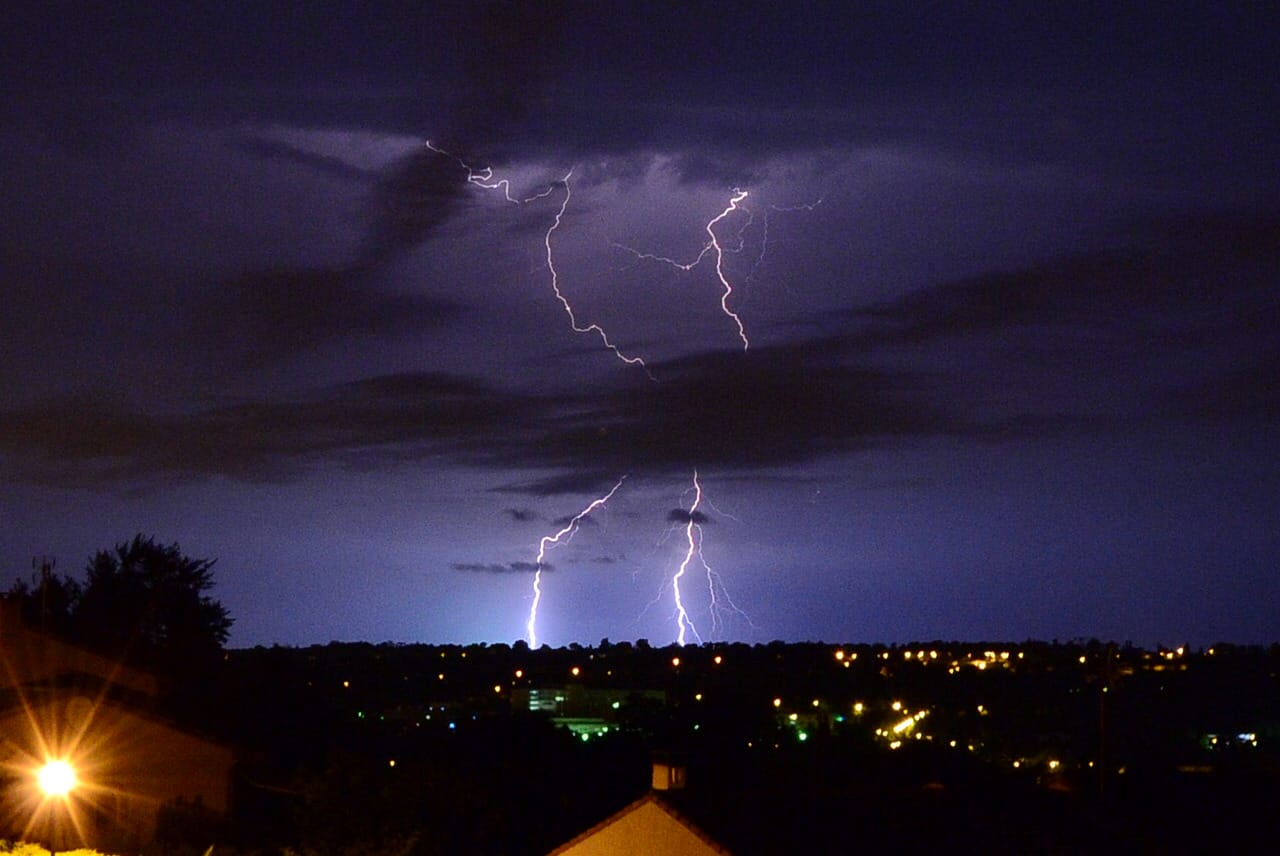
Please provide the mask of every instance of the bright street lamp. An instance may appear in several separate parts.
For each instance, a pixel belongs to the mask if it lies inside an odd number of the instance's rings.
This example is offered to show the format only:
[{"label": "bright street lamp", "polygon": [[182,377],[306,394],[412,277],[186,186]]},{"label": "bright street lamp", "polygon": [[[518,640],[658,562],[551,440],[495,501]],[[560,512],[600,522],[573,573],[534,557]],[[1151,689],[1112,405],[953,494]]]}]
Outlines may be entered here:
[{"label": "bright street lamp", "polygon": [[[38,786],[47,797],[58,798],[65,801],[79,781],[74,768],[69,762],[63,759],[54,759],[49,761],[35,773]],[[56,829],[50,828],[49,856],[56,856]]]},{"label": "bright street lamp", "polygon": [[47,795],[53,797],[66,797],[78,782],[75,770],[70,763],[64,760],[58,759],[49,761],[37,771],[37,782],[41,790]]}]

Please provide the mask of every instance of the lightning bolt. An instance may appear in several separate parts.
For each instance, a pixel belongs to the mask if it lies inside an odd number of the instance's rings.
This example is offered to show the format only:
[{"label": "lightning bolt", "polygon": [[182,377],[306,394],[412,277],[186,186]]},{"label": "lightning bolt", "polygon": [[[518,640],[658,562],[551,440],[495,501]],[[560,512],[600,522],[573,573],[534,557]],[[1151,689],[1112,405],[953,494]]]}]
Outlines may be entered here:
[{"label": "lightning bolt", "polygon": [[605,347],[624,363],[640,367],[651,380],[656,380],[641,357],[626,354],[611,341],[606,331],[596,323],[580,324],[570,302],[560,288],[559,275],[555,266],[552,245],[552,236],[560,227],[572,196],[570,181],[574,169],[569,170],[562,179],[541,192],[524,198],[513,196],[509,179],[494,179],[493,168],[476,169],[461,158],[434,145],[429,140],[424,142],[428,149],[437,154],[451,158],[466,171],[466,182],[483,189],[501,191],[506,201],[520,205],[547,198],[559,187],[564,187],[564,196],[552,222],[544,236],[546,263],[550,276],[553,293],[566,312],[573,332],[584,334],[594,333]]},{"label": "lightning bolt", "polygon": [[695,555],[700,554],[701,528],[694,520],[702,499],[701,486],[695,469],[693,477],[694,498],[688,512],[689,519],[686,525],[686,536],[688,547],[684,558],[672,578],[672,588],[677,615],[678,631],[678,644],[685,646],[688,632],[692,632],[697,641],[702,641],[688,614],[683,602],[680,583]]},{"label": "lightning bolt", "polygon": [[[677,637],[678,644],[685,645],[691,634],[700,644],[703,640],[686,608],[682,583],[695,559],[701,564],[706,576],[708,595],[708,609],[711,619],[711,632],[713,636],[723,631],[722,613],[731,612],[743,618],[752,628],[756,627],[750,616],[736,605],[724,584],[722,576],[712,568],[706,560],[703,548],[703,527],[698,521],[700,509],[704,502],[714,507],[705,497],[698,473],[694,470],[692,490],[694,497],[686,514],[688,519],[684,526],[686,546],[684,557],[670,580],[675,606],[678,630]],[[660,590],[658,597],[646,607],[646,611],[660,600],[663,594]]]},{"label": "lightning bolt", "polygon": [[466,181],[480,188],[490,190],[502,190],[506,201],[516,204],[525,204],[548,196],[556,189],[554,184],[542,192],[523,199],[512,196],[511,191],[511,185],[509,179],[493,180],[493,171],[491,167],[487,167],[477,170],[461,158],[432,144],[430,140],[426,140],[424,145],[432,152],[452,159],[467,172]]},{"label": "lightning bolt", "polygon": [[738,248],[729,251],[736,252],[741,250],[744,232],[751,223],[752,217],[750,210],[739,205],[749,196],[749,191],[735,188],[728,204],[722,211],[706,223],[704,229],[710,238],[691,262],[681,262],[669,257],[639,251],[629,246],[614,242],[614,247],[634,255],[637,259],[664,263],[686,272],[697,266],[709,255],[714,255],[716,274],[722,289],[720,304],[723,313],[735,323],[744,351],[748,350],[750,344],[741,317],[729,307],[729,301],[735,290],[724,269],[724,255],[726,250],[715,230],[716,225],[739,209],[747,214],[747,220],[737,232]]},{"label": "lightning bolt", "polygon": [[752,280],[759,269],[764,263],[769,244],[769,234],[770,212],[796,212],[801,211],[812,212],[824,201],[822,196],[812,202],[803,203],[787,206],[771,205],[765,211],[762,223],[762,232],[760,242],[760,251],[747,277],[747,281]]},{"label": "lightning bolt", "polygon": [[[543,237],[546,265],[553,294],[568,316],[573,332],[593,335],[623,363],[640,367],[651,380],[657,380],[641,357],[623,353],[599,324],[580,322],[571,302],[562,289],[554,251],[554,239],[565,218],[573,195],[573,168],[542,191],[523,198],[513,193],[510,178],[496,178],[492,167],[475,168],[461,158],[426,141],[431,152],[452,159],[465,171],[467,183],[488,191],[500,192],[505,201],[521,206],[551,197],[562,187],[563,196]],[[755,217],[744,204],[750,191],[734,188],[726,206],[702,227],[708,238],[692,261],[682,262],[615,243],[615,247],[629,252],[641,261],[658,261],[686,272],[713,257],[715,274],[720,286],[720,310],[733,321],[744,352],[751,347],[744,323],[731,304],[735,299],[735,286],[726,269],[726,253],[741,253],[746,243],[746,234]],[[686,645],[691,637],[701,644],[702,638],[687,609],[682,585],[696,557],[705,572],[712,634],[722,629],[721,612],[733,611],[755,627],[750,618],[732,601],[720,575],[707,562],[702,548],[703,528],[698,521],[704,497],[698,472],[694,470],[691,502],[684,529],[687,548],[676,572],[671,577],[680,645]],[[542,578],[548,550],[571,540],[587,516],[608,502],[621,487],[627,477],[623,475],[608,493],[592,501],[557,532],[540,539],[532,585],[533,595],[526,626],[526,638],[531,649],[538,646],[537,621],[543,593]],[[748,282],[764,261],[768,243],[768,213],[766,209],[760,252],[747,277]],[[725,232],[725,222],[740,212],[745,216],[735,231]],[[812,210],[821,201],[789,208],[769,207],[778,211]]]},{"label": "lightning bolt", "polygon": [[736,210],[739,203],[746,199],[748,195],[748,191],[735,189],[735,194],[730,201],[729,205],[715,218],[708,222],[706,229],[715,252],[716,263],[715,267],[717,276],[722,286],[723,290],[720,301],[723,312],[735,322],[744,351],[748,350],[749,343],[742,320],[734,311],[729,308],[728,302],[733,293],[733,287],[723,271],[723,260],[724,252],[720,244],[713,227],[719,222]]},{"label": "lightning bolt", "polygon": [[565,191],[565,196],[551,226],[544,235],[544,243],[546,254],[547,266],[551,276],[551,285],[554,293],[569,317],[572,329],[579,333],[596,333],[603,344],[621,361],[630,365],[637,365],[643,369],[650,380],[656,380],[641,357],[625,354],[615,345],[610,340],[603,328],[594,323],[584,326],[580,326],[570,303],[560,289],[558,273],[554,265],[552,247],[552,236],[559,227],[569,203],[571,196],[569,180],[572,174],[571,169],[562,180]]},{"label": "lightning bolt", "polygon": [[571,519],[566,525],[553,535],[545,536],[541,539],[535,565],[535,572],[533,582],[533,598],[526,627],[528,644],[531,649],[536,649],[538,645],[536,630],[538,611],[542,595],[542,573],[547,552],[551,547],[570,541],[578,529],[580,522],[592,512],[608,502],[628,477],[624,474],[607,494],[594,500]]}]

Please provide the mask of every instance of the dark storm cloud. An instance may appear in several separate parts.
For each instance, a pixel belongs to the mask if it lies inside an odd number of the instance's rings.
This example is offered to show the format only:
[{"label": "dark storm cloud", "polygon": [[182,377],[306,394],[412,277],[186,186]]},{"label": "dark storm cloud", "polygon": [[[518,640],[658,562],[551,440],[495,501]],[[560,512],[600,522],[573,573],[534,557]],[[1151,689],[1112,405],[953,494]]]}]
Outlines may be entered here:
[{"label": "dark storm cloud", "polygon": [[[244,316],[249,324],[251,350],[269,358],[304,352],[332,338],[412,331],[455,315],[458,307],[421,298],[389,297],[370,293],[368,280],[381,269],[424,242],[455,213],[470,189],[465,168],[453,158],[421,145],[373,175],[342,161],[272,141],[247,137],[239,145],[260,156],[286,161],[369,183],[363,239],[350,265],[310,270],[274,270],[250,274],[233,283],[227,310],[233,326]],[[549,57],[563,13],[555,3],[531,5],[493,2],[479,5],[468,11],[464,27],[469,47],[462,51],[463,106],[450,113],[443,136],[472,153],[488,148],[488,141],[502,137],[504,127],[523,114],[548,72]]]},{"label": "dark storm cloud", "polygon": [[[500,493],[544,497],[566,494],[578,494],[595,492],[615,482],[622,473],[618,471],[584,461],[576,468],[546,475],[541,474],[535,477],[510,481],[493,490]],[[517,466],[524,468],[536,469],[538,465],[531,456],[521,456],[522,463]]]},{"label": "dark storm cloud", "polygon": [[[217,291],[212,311],[217,340],[241,343],[250,362],[277,359],[311,351],[330,342],[355,336],[376,337],[418,332],[457,317],[463,310],[457,304],[416,296],[380,294],[375,282],[385,267],[420,244],[453,215],[468,188],[465,170],[453,159],[429,150],[424,144],[372,176],[356,169],[354,174],[369,181],[364,236],[352,263],[313,269],[271,269],[252,272],[231,281]],[[268,141],[255,146],[258,154],[301,162],[311,167],[352,175],[351,168],[340,160],[295,150],[291,147]]]},{"label": "dark storm cloud", "polygon": [[553,62],[565,16],[563,4],[494,2],[438,3],[419,9],[264,9],[251,15],[208,2],[120,15],[83,10],[54,19],[37,4],[4,15],[7,49],[0,58],[0,90],[14,97],[0,99],[0,112],[14,136],[67,149],[76,159],[136,149],[148,130],[172,120],[216,136],[231,127],[240,152],[361,183],[367,191],[363,237],[348,263],[324,266],[248,271],[225,285],[209,310],[218,347],[227,342],[254,360],[286,357],[344,337],[413,331],[452,315],[456,307],[420,299],[377,295],[372,280],[451,217],[469,188],[459,164],[420,147],[374,175],[333,158],[237,129],[248,127],[432,132],[478,158],[509,136],[508,129],[540,102],[542,86],[556,74]]},{"label": "dark storm cloud", "polygon": [[356,166],[341,158],[318,153],[279,141],[259,136],[243,135],[231,143],[236,149],[254,156],[301,166],[316,172],[362,183],[370,183],[377,178],[378,172]]},{"label": "dark storm cloud", "polygon": [[361,257],[365,264],[378,264],[397,254],[411,249],[425,240],[434,230],[447,221],[469,187],[465,180],[466,172],[456,161],[431,150],[424,145],[401,158],[381,175],[375,183],[369,201],[370,218]]},{"label": "dark storm cloud", "polygon": [[221,346],[241,350],[249,363],[307,353],[331,341],[355,336],[382,337],[418,332],[457,318],[465,310],[458,305],[419,296],[381,294],[368,284],[375,272],[369,267],[350,266],[341,268],[302,270],[275,269],[243,276],[225,285],[217,294],[206,329]]},{"label": "dark storm cloud", "polygon": [[64,400],[0,413],[0,450],[12,468],[29,478],[95,483],[116,479],[197,478],[220,475],[249,480],[283,478],[320,463],[438,459],[487,468],[509,467],[550,472],[514,488],[533,493],[563,492],[615,481],[622,472],[682,469],[696,462],[735,470],[801,461],[894,438],[955,430],[950,420],[906,399],[908,377],[829,364],[817,358],[829,342],[751,354],[708,355],[658,367],[667,379],[638,391],[601,391],[564,401],[500,392],[476,381],[432,374],[394,375],[328,388],[298,398],[253,401],[173,413],[132,412],[106,401]]},{"label": "dark storm cloud", "polygon": [[[1081,328],[1123,323],[1132,331],[1135,341],[1157,328],[1172,338],[1224,332],[1209,325],[1248,323],[1257,321],[1249,302],[1272,289],[1280,270],[1280,220],[1261,218],[1207,218],[1143,228],[1127,249],[1064,258],[1032,268],[990,274],[925,289],[893,302],[856,311],[853,317],[882,324],[865,333],[866,341],[910,344],[1040,325],[1058,326],[1079,333]],[[1273,302],[1261,308],[1276,318],[1280,312]]]},{"label": "dark storm cloud", "polygon": [[1180,388],[1168,394],[1164,404],[1169,416],[1212,420],[1258,420],[1271,423],[1280,423],[1280,350],[1274,348],[1245,363],[1209,380]]},{"label": "dark storm cloud", "polygon": [[152,115],[243,115],[255,107],[314,121],[350,122],[352,115],[394,102],[409,115],[387,115],[421,124],[424,103],[449,92],[476,115],[468,124],[477,130],[493,122],[493,117],[524,109],[551,72],[568,10],[565,3],[515,3],[508,0],[444,0],[427,4],[359,5],[320,3],[294,7],[267,5],[255,9],[199,0],[178,5],[150,4],[114,9],[29,2],[7,4],[0,20],[6,34],[6,50],[0,54],[0,93],[36,93],[42,103],[89,89],[102,95],[126,97]]},{"label": "dark storm cloud", "polygon": [[[512,115],[504,134],[479,137],[498,146],[483,153],[496,159],[519,151],[566,161],[655,150],[677,154],[680,173],[690,179],[743,184],[778,153],[887,144],[971,152],[995,162],[1096,163],[1117,182],[1132,182],[1137,162],[1145,179],[1173,169],[1185,176],[1230,172],[1247,160],[1254,174],[1274,159],[1279,121],[1264,105],[1275,103],[1271,26],[1260,9],[1235,8],[1231,13],[1182,9],[1178,15],[1152,15],[1146,9],[1050,10],[1001,6],[998,11],[967,3],[931,4],[927,14],[904,15],[900,4],[856,3],[804,7],[784,16],[770,4],[746,4],[727,16],[719,4],[622,9],[600,4],[577,4],[556,29],[557,42],[543,54],[546,99],[524,99],[527,111]],[[1251,143],[1222,158],[1222,128]]]},{"label": "dark storm cloud", "polygon": [[255,400],[176,413],[131,412],[104,401],[66,400],[0,413],[0,450],[14,472],[29,479],[94,484],[116,480],[193,479],[222,475],[249,481],[286,478],[320,464],[392,466],[397,461],[441,460],[486,469],[526,470],[540,475],[507,484],[506,491],[542,495],[600,488],[626,473],[669,473],[700,466],[731,472],[775,467],[927,437],[995,440],[1071,429],[1073,422],[1051,414],[1020,414],[984,421],[968,413],[963,392],[943,376],[857,365],[850,360],[854,339],[832,337],[738,353],[710,353],[652,366],[661,382],[590,392],[564,399],[504,393],[475,380],[432,374],[388,375],[281,400]]},{"label": "dark storm cloud", "polygon": [[914,348],[960,342],[985,342],[1026,363],[1039,362],[1083,374],[1096,371],[1122,375],[1146,364],[1150,388],[1170,383],[1175,358],[1255,343],[1261,330],[1280,324],[1280,306],[1274,300],[1275,283],[1280,277],[1280,221],[1265,215],[1252,218],[1208,218],[1142,225],[1116,240],[1127,245],[1119,250],[1067,257],[1030,267],[935,285],[890,302],[849,312],[863,346]]},{"label": "dark storm cloud", "polygon": [[555,569],[550,563],[511,562],[506,564],[496,563],[454,563],[450,565],[452,570],[474,573],[504,574],[519,573],[535,573],[539,568],[546,573]]},{"label": "dark storm cloud", "polygon": [[[736,352],[708,352],[650,365],[659,382],[593,387],[566,396],[505,392],[478,380],[426,373],[380,377],[279,400],[261,399],[171,413],[134,412],[104,401],[64,400],[0,413],[0,452],[8,469],[32,480],[83,483],[224,475],[247,480],[278,479],[321,464],[376,466],[427,459],[511,473],[502,490],[530,495],[596,491],[625,474],[686,472],[693,467],[713,468],[731,476],[931,438],[977,443],[1097,433],[1131,419],[1169,419],[1181,414],[1223,418],[1240,413],[1275,416],[1275,354],[1247,350],[1280,324],[1273,290],[1280,264],[1280,222],[1260,217],[1203,219],[1141,230],[1124,238],[1124,248],[930,287],[896,301],[851,312],[861,329]],[[274,274],[238,284],[248,340],[300,348],[336,335],[399,333],[448,318],[454,309],[408,298],[374,297],[351,281],[361,271]],[[981,349],[958,360],[950,343],[974,341]]]},{"label": "dark storm cloud", "polygon": [[[918,398],[926,398],[937,382],[923,375],[847,365],[847,343],[837,337],[781,346],[755,348],[749,353],[710,353],[650,366],[660,381],[620,392],[606,392],[574,401],[570,414],[511,452],[495,450],[495,463],[508,466],[550,465],[564,470],[601,472],[682,471],[698,465],[734,470],[795,463],[897,439],[968,430],[969,426]],[[533,489],[550,489],[555,483],[548,479],[529,486]]]},{"label": "dark storm cloud", "polygon": [[279,122],[299,127],[354,127],[431,136],[455,151],[496,162],[555,153],[553,160],[651,150],[682,152],[691,177],[713,174],[721,181],[744,182],[758,161],[780,152],[889,140],[976,148],[1028,148],[1069,159],[1097,141],[1154,154],[1153,128],[1172,115],[1181,142],[1198,127],[1213,125],[1196,169],[1221,152],[1218,128],[1247,129],[1251,145],[1232,156],[1268,164],[1278,122],[1263,105],[1274,101],[1272,32],[1264,4],[1156,15],[1143,8],[988,8],[970,3],[932,3],[927,14],[905,15],[899,3],[819,4],[784,15],[772,4],[745,4],[727,16],[721,4],[640,5],[448,1],[428,4],[241,8],[200,1],[136,13],[82,9],[58,15],[58,6],[32,3],[3,20],[7,50],[0,53],[0,87],[13,95],[15,119],[56,112],[51,140],[99,137],[124,113],[150,120],[193,117],[214,123]]},{"label": "dark storm cloud", "polygon": [[578,517],[577,515],[567,515],[557,518],[552,521],[553,525],[559,527],[564,527],[573,524],[580,528],[584,526],[597,526],[599,525],[590,514]]},{"label": "dark storm cloud", "polygon": [[666,518],[668,522],[677,523],[685,523],[706,524],[714,521],[701,511],[691,511],[680,508],[673,508],[668,513]]},{"label": "dark storm cloud", "polygon": [[521,426],[525,404],[516,396],[499,395],[476,383],[437,374],[391,375],[320,390],[309,396],[271,401],[252,401],[165,414],[125,410],[118,403],[89,399],[60,400],[0,414],[0,459],[18,478],[83,485],[201,479],[221,475],[252,482],[293,478],[310,466],[363,464],[429,457],[448,452],[463,460],[500,441],[503,430]]},{"label": "dark storm cloud", "polygon": [[503,512],[515,522],[528,522],[541,519],[539,514],[531,509],[523,508],[507,508]]}]

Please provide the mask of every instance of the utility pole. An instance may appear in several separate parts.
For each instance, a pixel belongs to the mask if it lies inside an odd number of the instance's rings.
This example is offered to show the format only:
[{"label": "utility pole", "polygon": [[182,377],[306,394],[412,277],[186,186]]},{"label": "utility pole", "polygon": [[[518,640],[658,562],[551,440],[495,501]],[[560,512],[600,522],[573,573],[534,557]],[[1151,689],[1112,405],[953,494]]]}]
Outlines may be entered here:
[{"label": "utility pole", "polygon": [[45,556],[32,558],[32,567],[40,571],[40,627],[41,631],[47,631],[48,591],[52,570],[56,565],[56,558]]},{"label": "utility pole", "polygon": [[1109,642],[1106,647],[1101,675],[1101,685],[1099,693],[1099,758],[1098,762],[1099,772],[1099,795],[1105,802],[1107,770],[1106,747],[1106,726],[1107,722],[1106,709],[1107,698],[1112,681],[1112,675],[1113,661],[1116,656],[1114,643]]}]

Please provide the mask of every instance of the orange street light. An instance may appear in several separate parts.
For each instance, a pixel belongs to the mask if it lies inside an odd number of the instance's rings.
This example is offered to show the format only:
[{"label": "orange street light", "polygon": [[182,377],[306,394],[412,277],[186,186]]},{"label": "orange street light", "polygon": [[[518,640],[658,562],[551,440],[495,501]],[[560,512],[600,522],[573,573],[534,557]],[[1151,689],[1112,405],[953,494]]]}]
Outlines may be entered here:
[{"label": "orange street light", "polygon": [[[36,771],[36,781],[41,791],[48,797],[66,800],[78,783],[78,778],[74,768],[66,759],[52,759]],[[51,856],[55,856],[57,846],[54,840],[56,836],[51,828],[49,850]]]},{"label": "orange street light", "polygon": [[53,797],[65,797],[78,785],[78,779],[74,768],[67,760],[55,759],[49,761],[36,772],[37,784],[45,795]]}]

